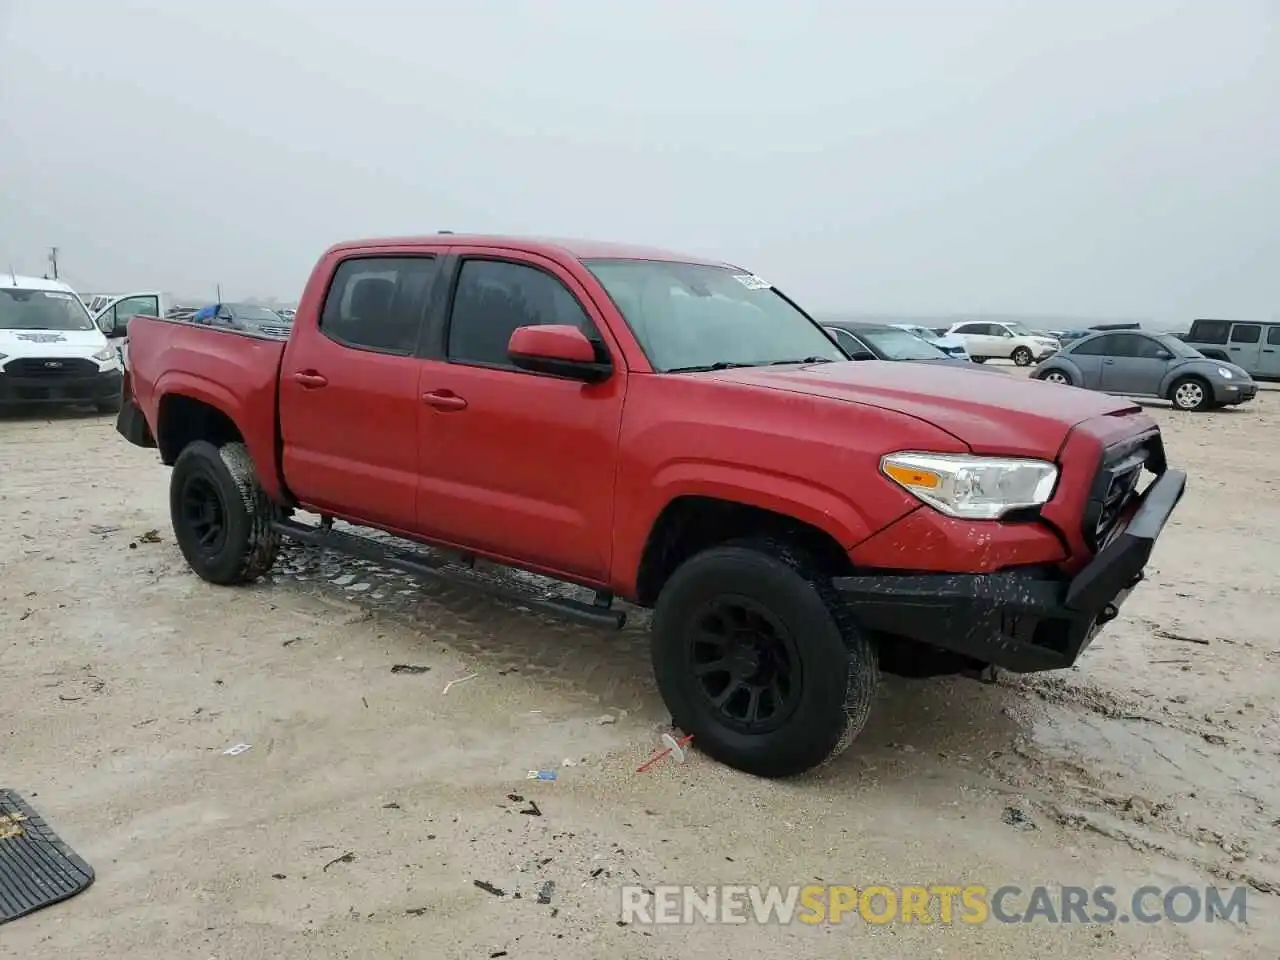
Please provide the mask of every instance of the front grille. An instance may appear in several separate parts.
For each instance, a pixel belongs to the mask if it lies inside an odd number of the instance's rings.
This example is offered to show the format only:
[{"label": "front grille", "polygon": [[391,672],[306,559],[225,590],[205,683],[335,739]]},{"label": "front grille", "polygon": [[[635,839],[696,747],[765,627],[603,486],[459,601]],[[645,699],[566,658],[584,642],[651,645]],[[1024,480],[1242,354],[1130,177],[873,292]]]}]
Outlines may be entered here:
[{"label": "front grille", "polygon": [[1139,438],[1108,449],[1104,455],[1090,492],[1090,498],[1086,507],[1083,524],[1083,535],[1090,549],[1097,550],[1103,546],[1122,518],[1126,508],[1138,493],[1144,469],[1157,473],[1164,470],[1163,455],[1159,434]]},{"label": "front grille", "polygon": [[54,379],[88,377],[96,375],[99,371],[98,365],[93,361],[81,358],[37,358],[28,357],[10,360],[3,371],[10,376],[37,379]]}]

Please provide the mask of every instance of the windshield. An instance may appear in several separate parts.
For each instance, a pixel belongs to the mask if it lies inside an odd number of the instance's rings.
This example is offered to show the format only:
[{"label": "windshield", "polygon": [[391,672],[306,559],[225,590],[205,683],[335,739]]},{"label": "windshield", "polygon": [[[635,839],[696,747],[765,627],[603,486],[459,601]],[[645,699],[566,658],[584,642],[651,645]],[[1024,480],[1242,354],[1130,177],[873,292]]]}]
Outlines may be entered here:
[{"label": "windshield", "polygon": [[79,331],[95,330],[94,325],[82,302],[74,294],[58,291],[4,288],[0,290],[0,329],[17,330],[46,330]]},{"label": "windshield", "polygon": [[792,362],[843,361],[848,359],[825,332],[763,280],[732,268],[688,263],[610,259],[585,261],[585,266],[598,279],[621,312],[655,370],[665,372],[728,366],[750,366]]},{"label": "windshield", "polygon": [[1010,332],[1016,336],[1029,337],[1039,335],[1021,323],[1013,322],[1003,324]]},{"label": "windshield", "polygon": [[912,333],[898,328],[863,328],[858,330],[858,336],[869,343],[877,350],[891,360],[918,360],[949,359],[946,353]]},{"label": "windshield", "polygon": [[1200,352],[1175,336],[1166,334],[1155,337],[1157,341],[1176,357],[1189,359],[1203,356]]},{"label": "windshield", "polygon": [[901,325],[899,328],[931,343],[938,339],[938,334],[932,330],[922,327],[914,325]]},{"label": "windshield", "polygon": [[236,304],[231,306],[231,310],[235,319],[258,322],[280,323],[283,318],[274,311],[261,306]]}]

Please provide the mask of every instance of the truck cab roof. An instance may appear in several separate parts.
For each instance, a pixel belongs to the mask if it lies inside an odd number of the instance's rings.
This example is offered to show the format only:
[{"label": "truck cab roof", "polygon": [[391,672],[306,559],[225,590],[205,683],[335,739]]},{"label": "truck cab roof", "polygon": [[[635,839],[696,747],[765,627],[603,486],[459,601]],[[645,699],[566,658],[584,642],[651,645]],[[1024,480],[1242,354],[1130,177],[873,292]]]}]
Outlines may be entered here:
[{"label": "truck cab roof", "polygon": [[438,246],[442,244],[460,247],[496,247],[538,254],[567,256],[580,260],[603,259],[624,259],[664,261],[732,267],[733,265],[710,259],[652,247],[613,242],[577,239],[474,234],[435,234],[429,235],[374,238],[342,242],[331,247],[330,252],[343,252],[361,249],[408,247],[424,245]]}]

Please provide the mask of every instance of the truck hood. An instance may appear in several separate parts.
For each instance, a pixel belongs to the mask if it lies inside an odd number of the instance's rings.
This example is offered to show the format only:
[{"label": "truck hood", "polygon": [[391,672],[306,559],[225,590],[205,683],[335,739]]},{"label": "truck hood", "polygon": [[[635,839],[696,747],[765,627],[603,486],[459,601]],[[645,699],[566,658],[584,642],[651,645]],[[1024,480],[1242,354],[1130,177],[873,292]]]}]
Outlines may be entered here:
[{"label": "truck hood", "polygon": [[[723,381],[843,401],[897,412],[922,420],[950,433],[979,454],[1054,458],[1072,427],[1094,417],[1141,411],[1137,403],[1105,394],[1014,376],[994,376],[967,368],[963,363],[916,364],[848,361],[806,365],[738,368],[704,374]],[[856,430],[856,421],[850,421],[850,430]]]},{"label": "truck hood", "polygon": [[87,357],[106,346],[106,339],[99,329],[87,330],[28,330],[0,329],[0,353],[12,358],[36,356],[43,357]]}]

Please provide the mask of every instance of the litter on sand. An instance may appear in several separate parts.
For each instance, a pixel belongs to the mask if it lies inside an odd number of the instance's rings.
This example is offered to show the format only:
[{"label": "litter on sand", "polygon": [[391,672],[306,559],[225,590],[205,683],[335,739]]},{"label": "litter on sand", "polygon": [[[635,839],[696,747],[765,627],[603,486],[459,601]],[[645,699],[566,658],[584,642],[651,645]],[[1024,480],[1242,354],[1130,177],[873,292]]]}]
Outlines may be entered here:
[{"label": "litter on sand", "polygon": [[644,772],[667,756],[671,756],[679,763],[683,763],[687,755],[684,748],[693,740],[693,734],[687,735],[677,741],[671,734],[663,734],[661,740],[663,748],[650,757],[647,761],[635,769],[638,774]]},{"label": "litter on sand", "polygon": [[430,671],[431,667],[427,666],[407,664],[396,664],[391,667],[390,673],[395,674],[402,674],[419,675]]},{"label": "litter on sand", "polygon": [[558,778],[555,770],[530,770],[527,775],[527,779],[533,780],[550,781],[554,781]]},{"label": "litter on sand", "polygon": [[448,693],[452,686],[466,682],[477,677],[477,674],[473,674],[453,680],[446,684],[442,692],[442,695]]},{"label": "litter on sand", "polygon": [[239,743],[223,751],[223,755],[232,756],[237,756],[251,749],[251,745],[246,743]]}]

